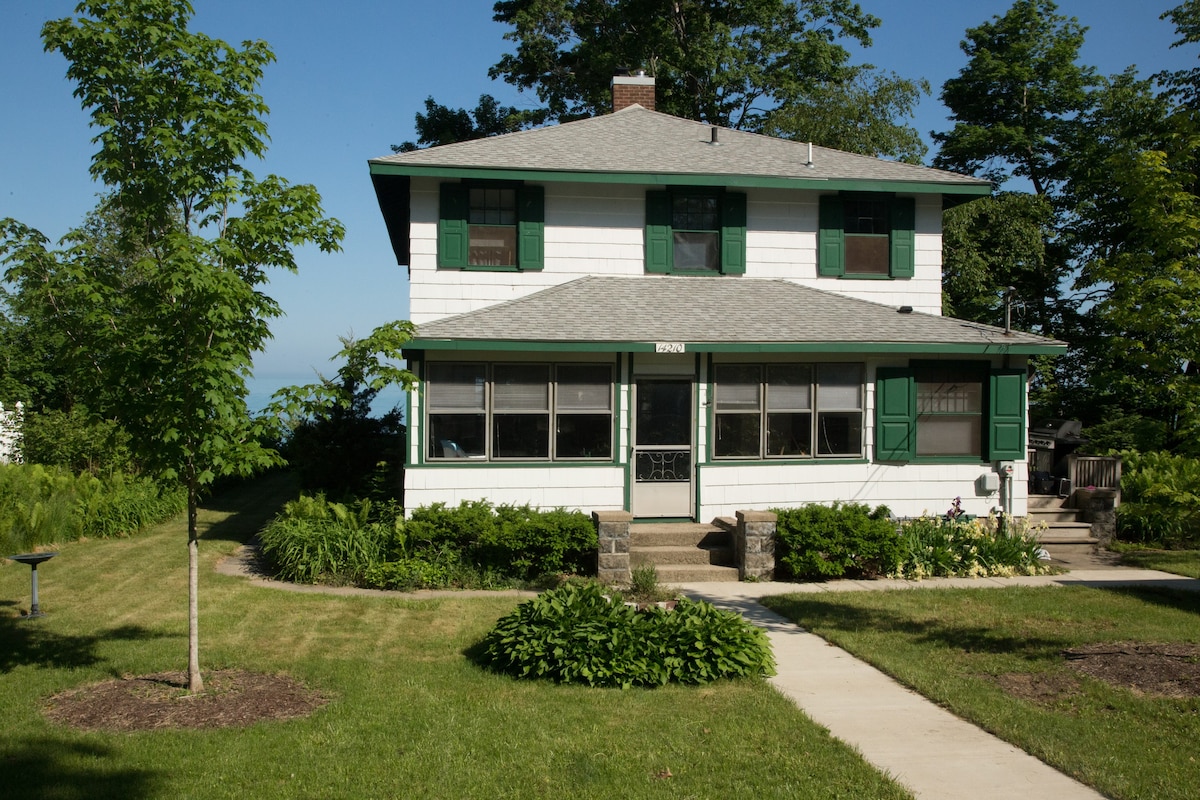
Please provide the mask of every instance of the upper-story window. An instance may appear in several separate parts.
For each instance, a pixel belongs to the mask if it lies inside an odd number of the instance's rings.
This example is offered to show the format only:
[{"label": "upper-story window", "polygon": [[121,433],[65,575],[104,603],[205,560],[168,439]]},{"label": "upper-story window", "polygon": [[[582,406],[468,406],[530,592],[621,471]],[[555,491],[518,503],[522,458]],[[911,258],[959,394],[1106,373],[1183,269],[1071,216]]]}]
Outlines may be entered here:
[{"label": "upper-story window", "polygon": [[542,187],[492,181],[461,183],[443,183],[440,190],[437,263],[440,268],[450,268],[509,271],[542,269],[544,244],[544,195]]},{"label": "upper-story window", "polygon": [[516,190],[512,188],[470,187],[469,192],[469,237],[468,266],[515,266],[517,262],[517,219]]},{"label": "upper-story window", "polygon": [[645,265],[647,272],[703,275],[744,273],[746,258],[746,195],[739,193],[710,189],[681,187],[663,191],[649,191],[646,196]]},{"label": "upper-story window", "polygon": [[912,198],[877,195],[841,194],[820,197],[818,272],[823,276],[870,278],[906,278],[915,275],[915,204]]}]

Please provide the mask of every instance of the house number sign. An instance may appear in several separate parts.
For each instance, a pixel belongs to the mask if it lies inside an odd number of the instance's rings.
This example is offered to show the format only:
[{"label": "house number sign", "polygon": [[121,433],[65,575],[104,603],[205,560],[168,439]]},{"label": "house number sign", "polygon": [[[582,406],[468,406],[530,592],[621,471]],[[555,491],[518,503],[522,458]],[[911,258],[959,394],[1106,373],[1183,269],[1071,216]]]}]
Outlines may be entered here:
[{"label": "house number sign", "polygon": [[677,343],[655,343],[655,353],[685,353],[685,344],[681,342]]}]

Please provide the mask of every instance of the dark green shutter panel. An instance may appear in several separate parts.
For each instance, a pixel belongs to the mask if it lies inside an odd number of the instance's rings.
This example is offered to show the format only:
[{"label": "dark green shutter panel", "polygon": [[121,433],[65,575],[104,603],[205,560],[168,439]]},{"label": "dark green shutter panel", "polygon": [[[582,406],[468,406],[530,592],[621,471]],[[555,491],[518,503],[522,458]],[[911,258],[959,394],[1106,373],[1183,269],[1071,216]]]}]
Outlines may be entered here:
[{"label": "dark green shutter panel", "polygon": [[818,257],[819,276],[843,276],[845,271],[845,245],[843,203],[840,196],[821,196],[819,200],[819,224]]},{"label": "dark green shutter panel", "polygon": [[721,272],[725,274],[744,274],[746,269],[746,246],[747,224],[746,194],[741,193],[727,193],[722,196],[721,220],[722,224],[721,237]]},{"label": "dark green shutter panel", "polygon": [[911,461],[915,454],[916,426],[917,409],[916,384],[912,371],[906,368],[879,368],[877,372],[875,402],[875,460],[880,461]]},{"label": "dark green shutter panel", "polygon": [[1026,456],[1026,439],[1024,430],[1026,374],[1025,369],[1003,369],[993,371],[990,377],[988,433],[988,459],[994,461],[1023,460]]},{"label": "dark green shutter panel", "polygon": [[522,270],[542,270],[544,265],[544,190],[542,186],[522,186],[517,191],[518,214],[518,267]]},{"label": "dark green shutter panel", "polygon": [[898,278],[912,278],[915,273],[915,202],[913,198],[894,198],[891,204],[891,251],[890,256],[891,276]]},{"label": "dark green shutter panel", "polygon": [[649,191],[646,195],[645,260],[645,270],[649,273],[671,273],[673,264],[672,232],[671,225],[671,203],[670,194],[665,191]]},{"label": "dark green shutter panel", "polygon": [[469,198],[467,186],[456,183],[443,183],[440,187],[439,222],[438,227],[438,267],[467,267],[469,248],[469,227],[468,222]]}]

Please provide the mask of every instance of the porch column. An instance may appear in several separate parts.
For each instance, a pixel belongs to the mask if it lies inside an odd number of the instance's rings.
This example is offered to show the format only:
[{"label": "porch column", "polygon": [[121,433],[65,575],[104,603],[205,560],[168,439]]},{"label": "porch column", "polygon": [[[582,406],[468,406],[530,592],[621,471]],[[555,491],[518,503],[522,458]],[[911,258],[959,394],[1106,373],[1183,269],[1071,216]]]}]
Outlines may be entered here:
[{"label": "porch column", "polygon": [[598,580],[608,583],[628,583],[631,579],[630,556],[630,527],[633,516],[629,511],[592,511],[592,518],[597,532],[598,542]]},{"label": "porch column", "polygon": [[739,579],[744,580],[748,579],[773,580],[775,568],[775,556],[774,552],[777,518],[776,513],[765,511],[740,511],[736,512],[737,524],[735,534],[735,562],[739,572]]}]

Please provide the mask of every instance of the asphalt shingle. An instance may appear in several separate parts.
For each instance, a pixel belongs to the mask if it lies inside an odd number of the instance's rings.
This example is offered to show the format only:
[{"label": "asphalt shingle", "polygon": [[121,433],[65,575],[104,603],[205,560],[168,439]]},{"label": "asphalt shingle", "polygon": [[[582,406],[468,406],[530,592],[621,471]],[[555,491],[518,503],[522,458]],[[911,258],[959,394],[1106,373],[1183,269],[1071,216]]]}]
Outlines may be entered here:
[{"label": "asphalt shingle", "polygon": [[633,277],[595,276],[577,279],[513,301],[421,325],[416,333],[419,340],[508,341],[571,343],[598,342],[683,342],[697,344],[832,344],[837,343],[868,344],[1040,346],[1063,344],[1043,337],[955,319],[914,312],[900,313],[897,307],[851,298],[784,280],[721,277],[637,276]]},{"label": "asphalt shingle", "polygon": [[957,186],[977,191],[990,186],[987,181],[936,169],[864,156],[798,142],[725,128],[717,129],[719,144],[711,142],[714,126],[653,111],[634,105],[617,112],[580,121],[371,159],[371,166],[455,168],[587,173],[703,175],[818,180],[862,180],[938,184],[948,191]]}]

